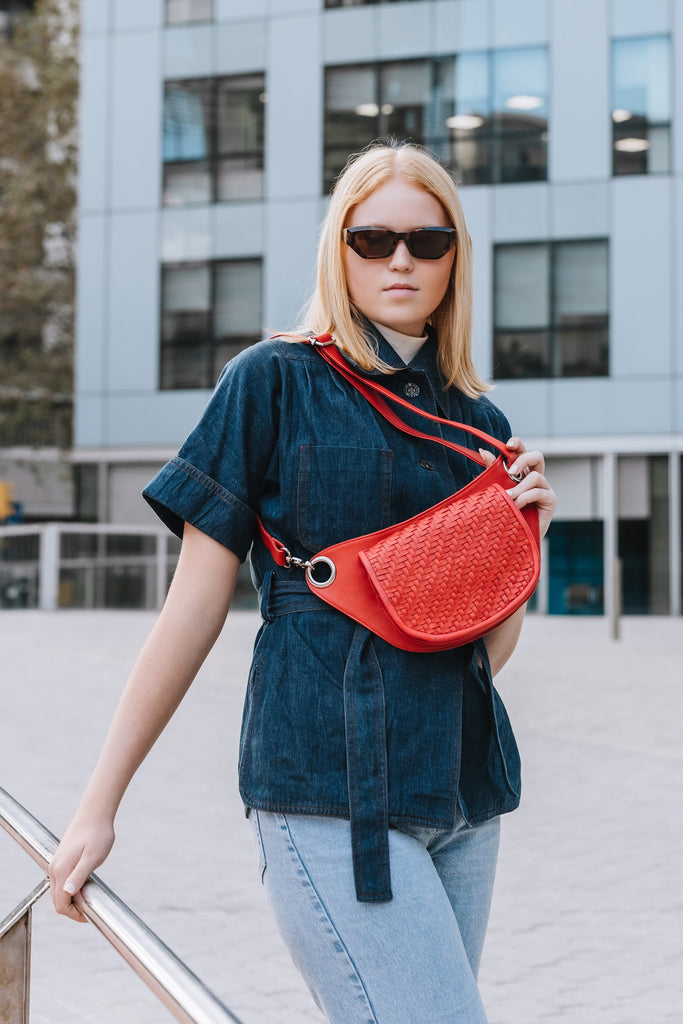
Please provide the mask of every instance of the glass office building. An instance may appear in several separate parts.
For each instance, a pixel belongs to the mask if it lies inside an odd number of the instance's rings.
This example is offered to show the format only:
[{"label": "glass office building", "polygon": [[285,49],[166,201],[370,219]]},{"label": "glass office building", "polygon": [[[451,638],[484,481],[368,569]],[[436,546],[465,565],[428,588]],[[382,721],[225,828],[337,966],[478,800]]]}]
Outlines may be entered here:
[{"label": "glass office building", "polygon": [[556,613],[600,613],[612,599],[615,558],[621,561],[623,608],[632,613],[681,614],[681,460],[683,448],[683,298],[677,286],[683,267],[683,104],[676,102],[675,68],[683,65],[683,5],[663,0],[280,0],[84,0],[75,468],[79,516],[109,523],[150,522],[138,490],[194,426],[222,364],[244,346],[292,325],[312,286],[315,244],[330,185],[350,154],[380,137],[409,138],[429,146],[458,181],[475,251],[475,357],[480,373],[497,385],[493,395],[519,435],[544,449],[560,500],[536,607]]}]

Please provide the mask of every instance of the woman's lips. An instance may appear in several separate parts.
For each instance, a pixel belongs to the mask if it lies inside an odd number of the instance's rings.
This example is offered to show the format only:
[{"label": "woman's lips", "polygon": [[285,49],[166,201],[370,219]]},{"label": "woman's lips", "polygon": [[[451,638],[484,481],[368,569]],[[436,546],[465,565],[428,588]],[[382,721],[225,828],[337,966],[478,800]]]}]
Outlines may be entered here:
[{"label": "woman's lips", "polygon": [[385,289],[385,291],[417,291],[416,287],[406,283],[404,284],[398,283],[392,285]]}]

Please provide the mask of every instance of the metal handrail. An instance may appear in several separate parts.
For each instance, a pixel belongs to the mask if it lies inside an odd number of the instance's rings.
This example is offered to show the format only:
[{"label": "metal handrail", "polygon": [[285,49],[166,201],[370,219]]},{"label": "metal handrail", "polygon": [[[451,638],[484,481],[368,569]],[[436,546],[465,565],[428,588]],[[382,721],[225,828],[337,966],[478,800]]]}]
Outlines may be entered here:
[{"label": "metal handrail", "polygon": [[156,536],[168,536],[168,531],[162,526],[142,524],[137,525],[106,523],[93,523],[52,520],[48,522],[9,524],[0,524],[0,537],[5,537],[42,534],[47,527],[55,527],[60,533],[98,535],[105,535],[109,534],[123,536],[133,535]]},{"label": "metal handrail", "polygon": [[[181,1024],[243,1024],[165,944],[94,873],[74,900],[78,908],[92,922]],[[58,846],[58,839],[7,792],[0,787],[0,823],[41,868],[46,869]]]},{"label": "metal handrail", "polygon": [[[68,567],[88,570],[126,565],[154,569],[155,579],[156,606],[161,609],[168,586],[170,534],[163,526],[65,522],[54,521],[45,523],[0,525],[0,541],[20,538],[38,537],[41,550],[37,557],[19,559],[5,563],[11,569],[20,565],[37,567],[38,606],[44,610],[55,610],[59,605],[60,570]],[[60,553],[61,537],[70,535],[79,535],[100,537],[115,536],[137,536],[155,539],[155,553],[147,555],[129,554],[110,556],[91,554],[81,558],[63,558]]]}]

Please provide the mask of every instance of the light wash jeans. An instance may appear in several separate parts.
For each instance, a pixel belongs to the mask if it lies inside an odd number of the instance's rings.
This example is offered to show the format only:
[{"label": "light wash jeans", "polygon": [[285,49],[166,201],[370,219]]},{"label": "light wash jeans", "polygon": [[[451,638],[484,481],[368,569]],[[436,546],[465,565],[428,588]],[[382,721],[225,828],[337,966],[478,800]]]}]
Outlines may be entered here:
[{"label": "light wash jeans", "polygon": [[333,818],[253,811],[251,815],[265,884],[283,938],[314,999],[331,1024],[488,1024],[476,981],[489,914],[499,842],[499,817],[470,828],[460,818],[453,831],[408,827],[404,830],[389,829],[393,900],[381,903],[359,903],[355,898],[349,821]]}]

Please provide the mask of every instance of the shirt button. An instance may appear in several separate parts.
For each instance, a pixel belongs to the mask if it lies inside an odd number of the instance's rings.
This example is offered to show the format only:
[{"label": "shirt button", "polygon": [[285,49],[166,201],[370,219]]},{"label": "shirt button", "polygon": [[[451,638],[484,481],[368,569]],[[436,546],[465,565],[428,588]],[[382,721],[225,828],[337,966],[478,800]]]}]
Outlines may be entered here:
[{"label": "shirt button", "polygon": [[419,463],[422,468],[430,471],[434,471],[435,467],[432,463],[425,459],[421,459]]},{"label": "shirt button", "polygon": [[408,382],[404,387],[404,394],[409,398],[415,398],[419,396],[421,390],[419,385],[412,382]]}]

